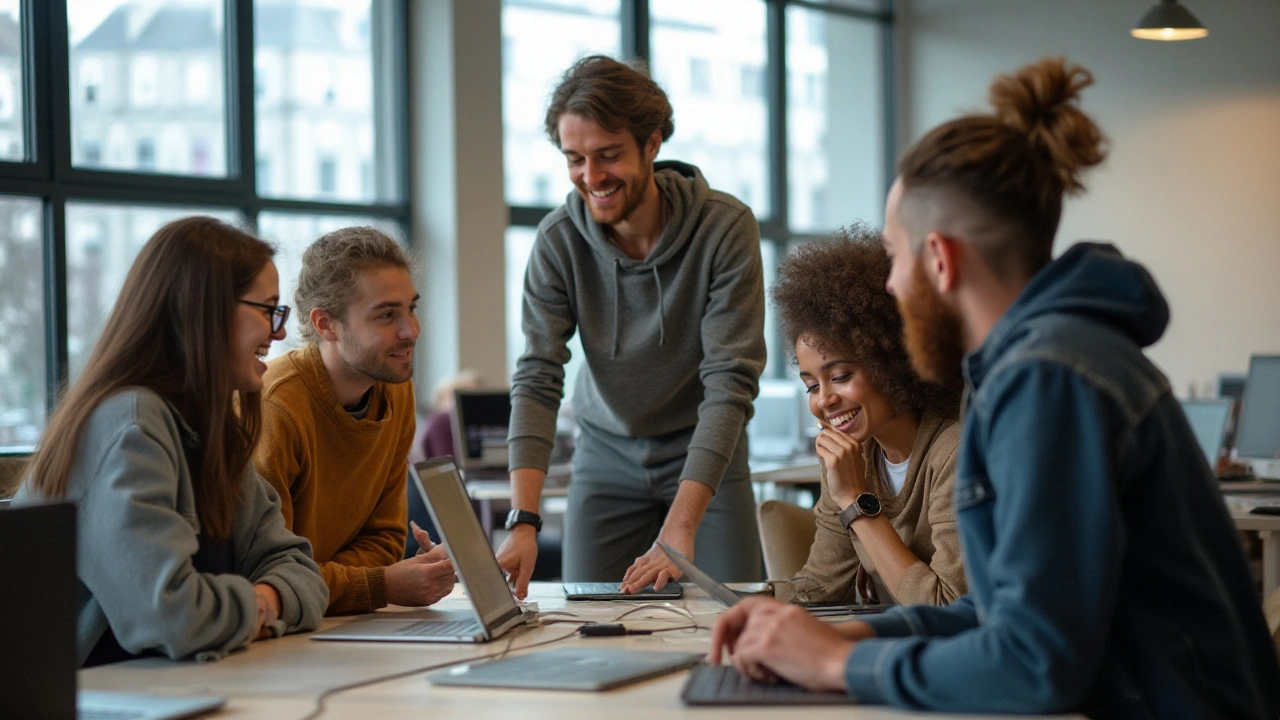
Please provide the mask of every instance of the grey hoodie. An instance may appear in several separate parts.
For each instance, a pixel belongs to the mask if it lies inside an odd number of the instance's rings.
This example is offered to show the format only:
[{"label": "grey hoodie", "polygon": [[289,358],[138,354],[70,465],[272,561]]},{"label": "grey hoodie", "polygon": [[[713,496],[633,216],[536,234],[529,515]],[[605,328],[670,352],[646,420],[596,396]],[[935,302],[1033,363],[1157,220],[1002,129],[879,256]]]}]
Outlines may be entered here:
[{"label": "grey hoodie", "polygon": [[[77,503],[77,571],[79,583],[78,648],[81,665],[110,626],[123,650],[136,654],[153,648],[172,658],[214,659],[249,644],[256,628],[257,604],[252,586],[261,581],[278,590],[282,606],[279,620],[270,630],[275,634],[312,630],[320,624],[329,596],[307,541],[286,530],[277,493],[249,466],[242,477],[243,495],[232,523],[230,542],[235,573],[213,575],[195,571],[191,558],[197,552],[199,529],[191,472],[183,448],[198,439],[171,405],[150,389],[128,388],[108,397],[94,410],[80,437],[65,499]],[[19,506],[42,500],[25,482],[14,499]]]},{"label": "grey hoodie", "polygon": [[513,377],[509,467],[547,469],[554,437],[556,413],[563,396],[564,364],[570,358],[566,344],[577,330],[587,359],[573,396],[576,420],[618,440],[616,449],[645,467],[686,455],[682,477],[718,487],[751,411],[766,353],[763,334],[764,294],[758,227],[749,208],[729,195],[711,190],[696,166],[668,161],[655,163],[655,181],[672,208],[660,242],[644,261],[630,258],[608,238],[576,191],[540,224],[526,273],[523,308],[523,328],[527,344]]}]

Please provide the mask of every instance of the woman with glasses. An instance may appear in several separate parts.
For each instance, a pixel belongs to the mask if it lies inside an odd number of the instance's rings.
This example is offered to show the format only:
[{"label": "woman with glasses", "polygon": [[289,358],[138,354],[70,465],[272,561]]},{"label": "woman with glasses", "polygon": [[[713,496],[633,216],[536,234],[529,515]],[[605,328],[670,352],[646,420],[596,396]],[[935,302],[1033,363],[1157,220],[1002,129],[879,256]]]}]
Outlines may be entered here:
[{"label": "woman with glasses", "polygon": [[959,436],[958,416],[959,384],[946,388],[922,382],[913,372],[902,340],[902,322],[893,298],[885,289],[891,263],[876,231],[856,225],[832,240],[799,246],[781,265],[771,293],[780,326],[794,355],[811,410],[821,428],[814,444],[822,473],[821,494],[815,507],[816,535],[806,564],[789,583],[776,585],[778,596],[795,601],[854,601],[855,593],[868,602],[945,605],[966,591],[955,515],[952,506],[952,487]]},{"label": "woman with glasses", "polygon": [[289,307],[279,306],[278,278],[270,245],[211,217],[192,217],[169,223],[154,234],[132,265],[115,306],[81,376],[64,395],[49,422],[17,499],[21,502],[68,500],[78,504],[79,661],[85,667],[151,654],[212,659],[263,638],[317,627],[327,603],[327,591],[306,541],[285,530],[276,493],[255,473],[249,461],[260,432],[260,396],[265,356],[272,341],[283,339]]}]

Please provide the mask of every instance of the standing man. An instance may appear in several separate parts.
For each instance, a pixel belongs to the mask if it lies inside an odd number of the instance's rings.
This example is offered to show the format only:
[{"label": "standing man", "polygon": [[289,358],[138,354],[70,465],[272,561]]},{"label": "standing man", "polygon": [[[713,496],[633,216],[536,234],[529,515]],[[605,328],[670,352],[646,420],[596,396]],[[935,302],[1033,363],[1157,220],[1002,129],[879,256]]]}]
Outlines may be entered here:
[{"label": "standing man", "polygon": [[968,397],[955,484],[955,505],[970,592],[947,607],[913,606],[832,629],[776,602],[747,601],[724,614],[714,629],[711,661],[728,645],[740,670],[758,678],[782,677],[810,687],[845,690],[862,701],[953,712],[1083,712],[1092,717],[1275,718],[1280,712],[1280,672],[1248,566],[1215,480],[1166,379],[1141,351],[1160,337],[1169,322],[1169,308],[1149,273],[1108,245],[1081,243],[1050,259],[1065,193],[1081,191],[1080,173],[1105,158],[1103,133],[1077,106],[1078,93],[1093,81],[1088,71],[1060,60],[1046,60],[996,80],[990,91],[994,114],[965,116],[935,128],[905,153],[887,203],[884,242],[893,262],[888,288],[898,298],[913,366],[928,379],[952,377],[962,369]]},{"label": "standing man", "polygon": [[[411,379],[413,350],[421,328],[415,311],[419,297],[411,277],[409,257],[397,243],[373,227],[351,227],[324,235],[305,251],[295,297],[305,346],[269,362],[263,393],[263,433],[254,455],[255,468],[281,494],[283,519],[292,531],[309,539],[331,596],[326,614],[367,613],[389,604],[416,606],[430,605],[449,593],[454,585],[453,569],[440,550],[403,560],[408,525],[406,500],[407,460],[415,432],[415,400]],[[415,537],[428,549],[431,541],[415,528]]]},{"label": "standing man", "polygon": [[563,575],[566,581],[623,581],[623,591],[634,592],[651,583],[659,587],[680,574],[654,543],[659,539],[684,553],[721,580],[757,580],[762,571],[748,467],[745,429],[765,360],[763,282],[757,223],[747,207],[729,195],[711,190],[697,167],[674,161],[654,163],[660,147],[675,129],[666,94],[643,71],[604,56],[590,56],[571,66],[554,92],[545,117],[546,133],[565,156],[575,192],[540,224],[525,278],[523,317],[526,346],[513,379],[510,459],[514,509],[507,522],[511,534],[497,555],[522,598],[535,560],[539,501],[552,447],[569,340],[577,331],[587,359],[573,396],[578,428],[565,526]]}]

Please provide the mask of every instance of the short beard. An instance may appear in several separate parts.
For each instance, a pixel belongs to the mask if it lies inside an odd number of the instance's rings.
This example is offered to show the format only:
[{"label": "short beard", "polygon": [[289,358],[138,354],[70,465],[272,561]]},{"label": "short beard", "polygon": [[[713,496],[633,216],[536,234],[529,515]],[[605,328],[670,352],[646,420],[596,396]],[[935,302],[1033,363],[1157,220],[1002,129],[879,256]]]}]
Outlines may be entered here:
[{"label": "short beard", "polygon": [[964,355],[963,340],[963,322],[956,310],[947,304],[932,286],[918,257],[913,267],[911,287],[906,296],[898,298],[898,306],[904,322],[904,340],[913,369],[924,381],[945,386],[953,386],[961,381],[961,363]]}]

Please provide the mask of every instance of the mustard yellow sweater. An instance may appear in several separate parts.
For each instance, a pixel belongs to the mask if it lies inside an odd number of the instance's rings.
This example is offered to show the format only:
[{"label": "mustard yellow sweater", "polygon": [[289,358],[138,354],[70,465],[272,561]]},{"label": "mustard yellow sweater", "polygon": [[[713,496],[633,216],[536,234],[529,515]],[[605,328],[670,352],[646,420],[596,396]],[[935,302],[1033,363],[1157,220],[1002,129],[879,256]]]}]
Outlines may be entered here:
[{"label": "mustard yellow sweater", "polygon": [[270,361],[263,391],[263,433],[254,455],[255,468],[281,494],[283,519],[291,531],[308,539],[331,595],[326,614],[370,612],[388,604],[384,568],[402,558],[407,534],[407,459],[415,432],[415,405],[412,381],[400,384],[376,383],[371,391],[366,419],[356,420],[339,404],[317,347],[307,346]]}]

